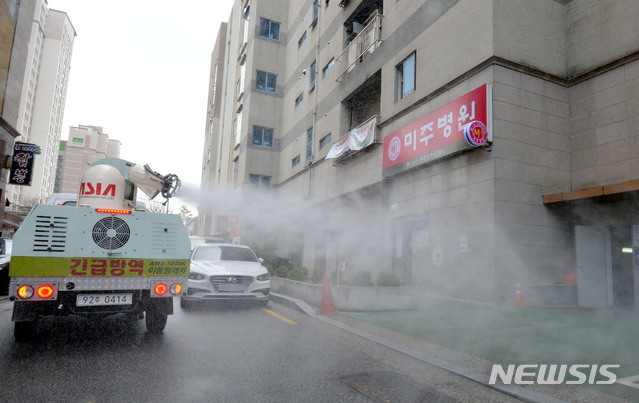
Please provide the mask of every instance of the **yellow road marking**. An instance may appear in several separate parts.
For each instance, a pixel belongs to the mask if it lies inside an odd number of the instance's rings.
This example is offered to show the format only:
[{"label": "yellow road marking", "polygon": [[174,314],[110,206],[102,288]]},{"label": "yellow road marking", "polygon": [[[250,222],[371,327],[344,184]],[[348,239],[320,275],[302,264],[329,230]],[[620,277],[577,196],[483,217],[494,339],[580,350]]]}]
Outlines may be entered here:
[{"label": "yellow road marking", "polygon": [[260,309],[269,314],[283,321],[288,324],[296,325],[297,323],[273,311],[269,309],[265,308],[260,308]]}]

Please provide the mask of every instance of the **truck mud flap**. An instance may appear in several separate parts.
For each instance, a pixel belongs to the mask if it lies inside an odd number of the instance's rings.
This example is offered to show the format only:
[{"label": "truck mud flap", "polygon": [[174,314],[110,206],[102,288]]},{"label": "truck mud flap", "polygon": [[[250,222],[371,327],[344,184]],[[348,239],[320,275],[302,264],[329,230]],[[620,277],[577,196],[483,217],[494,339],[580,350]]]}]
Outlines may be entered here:
[{"label": "truck mud flap", "polygon": [[167,315],[173,315],[173,297],[167,298],[153,298],[147,299],[146,304],[146,311],[153,310],[157,310],[157,311]]},{"label": "truck mud flap", "polygon": [[12,316],[12,322],[35,321],[38,316],[43,316],[52,315],[55,313],[57,306],[57,302],[39,302],[35,303],[29,302],[21,302],[15,301]]}]

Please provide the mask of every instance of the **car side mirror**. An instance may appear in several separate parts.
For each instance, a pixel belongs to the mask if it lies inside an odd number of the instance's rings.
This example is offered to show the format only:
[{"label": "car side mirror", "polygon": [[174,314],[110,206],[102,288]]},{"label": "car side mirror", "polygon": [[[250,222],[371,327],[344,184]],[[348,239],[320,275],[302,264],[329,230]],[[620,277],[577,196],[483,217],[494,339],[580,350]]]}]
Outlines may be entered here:
[{"label": "car side mirror", "polygon": [[260,264],[264,264],[264,259],[262,258],[258,258],[258,260]]}]

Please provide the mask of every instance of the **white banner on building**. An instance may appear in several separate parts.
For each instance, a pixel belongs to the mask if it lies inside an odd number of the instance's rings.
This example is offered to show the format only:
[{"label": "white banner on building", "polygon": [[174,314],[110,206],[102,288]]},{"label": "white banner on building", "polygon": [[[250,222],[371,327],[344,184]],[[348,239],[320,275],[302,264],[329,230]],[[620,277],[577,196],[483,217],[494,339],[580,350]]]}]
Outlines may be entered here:
[{"label": "white banner on building", "polygon": [[375,132],[377,119],[376,115],[363,124],[351,130],[347,136],[333,144],[329,152],[326,157],[326,159],[337,158],[343,155],[350,150],[357,151],[364,149],[373,143],[375,139]]},{"label": "white banner on building", "polygon": [[349,135],[349,142],[351,150],[360,150],[365,148],[372,144],[375,138],[375,129],[377,117],[375,116],[363,124],[352,130]]},{"label": "white banner on building", "polygon": [[351,136],[347,136],[341,140],[332,145],[332,146],[329,152],[326,157],[326,159],[337,158],[344,154],[350,149],[349,142],[349,137]]}]

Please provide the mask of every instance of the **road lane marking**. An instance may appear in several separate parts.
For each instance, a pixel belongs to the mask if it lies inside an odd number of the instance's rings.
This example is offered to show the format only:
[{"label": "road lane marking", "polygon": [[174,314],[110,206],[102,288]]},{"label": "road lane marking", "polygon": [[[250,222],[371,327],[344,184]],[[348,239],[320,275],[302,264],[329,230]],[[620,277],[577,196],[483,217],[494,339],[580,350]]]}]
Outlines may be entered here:
[{"label": "road lane marking", "polygon": [[265,308],[259,308],[263,311],[283,321],[288,324],[297,325],[297,323],[273,311],[269,309]]}]

